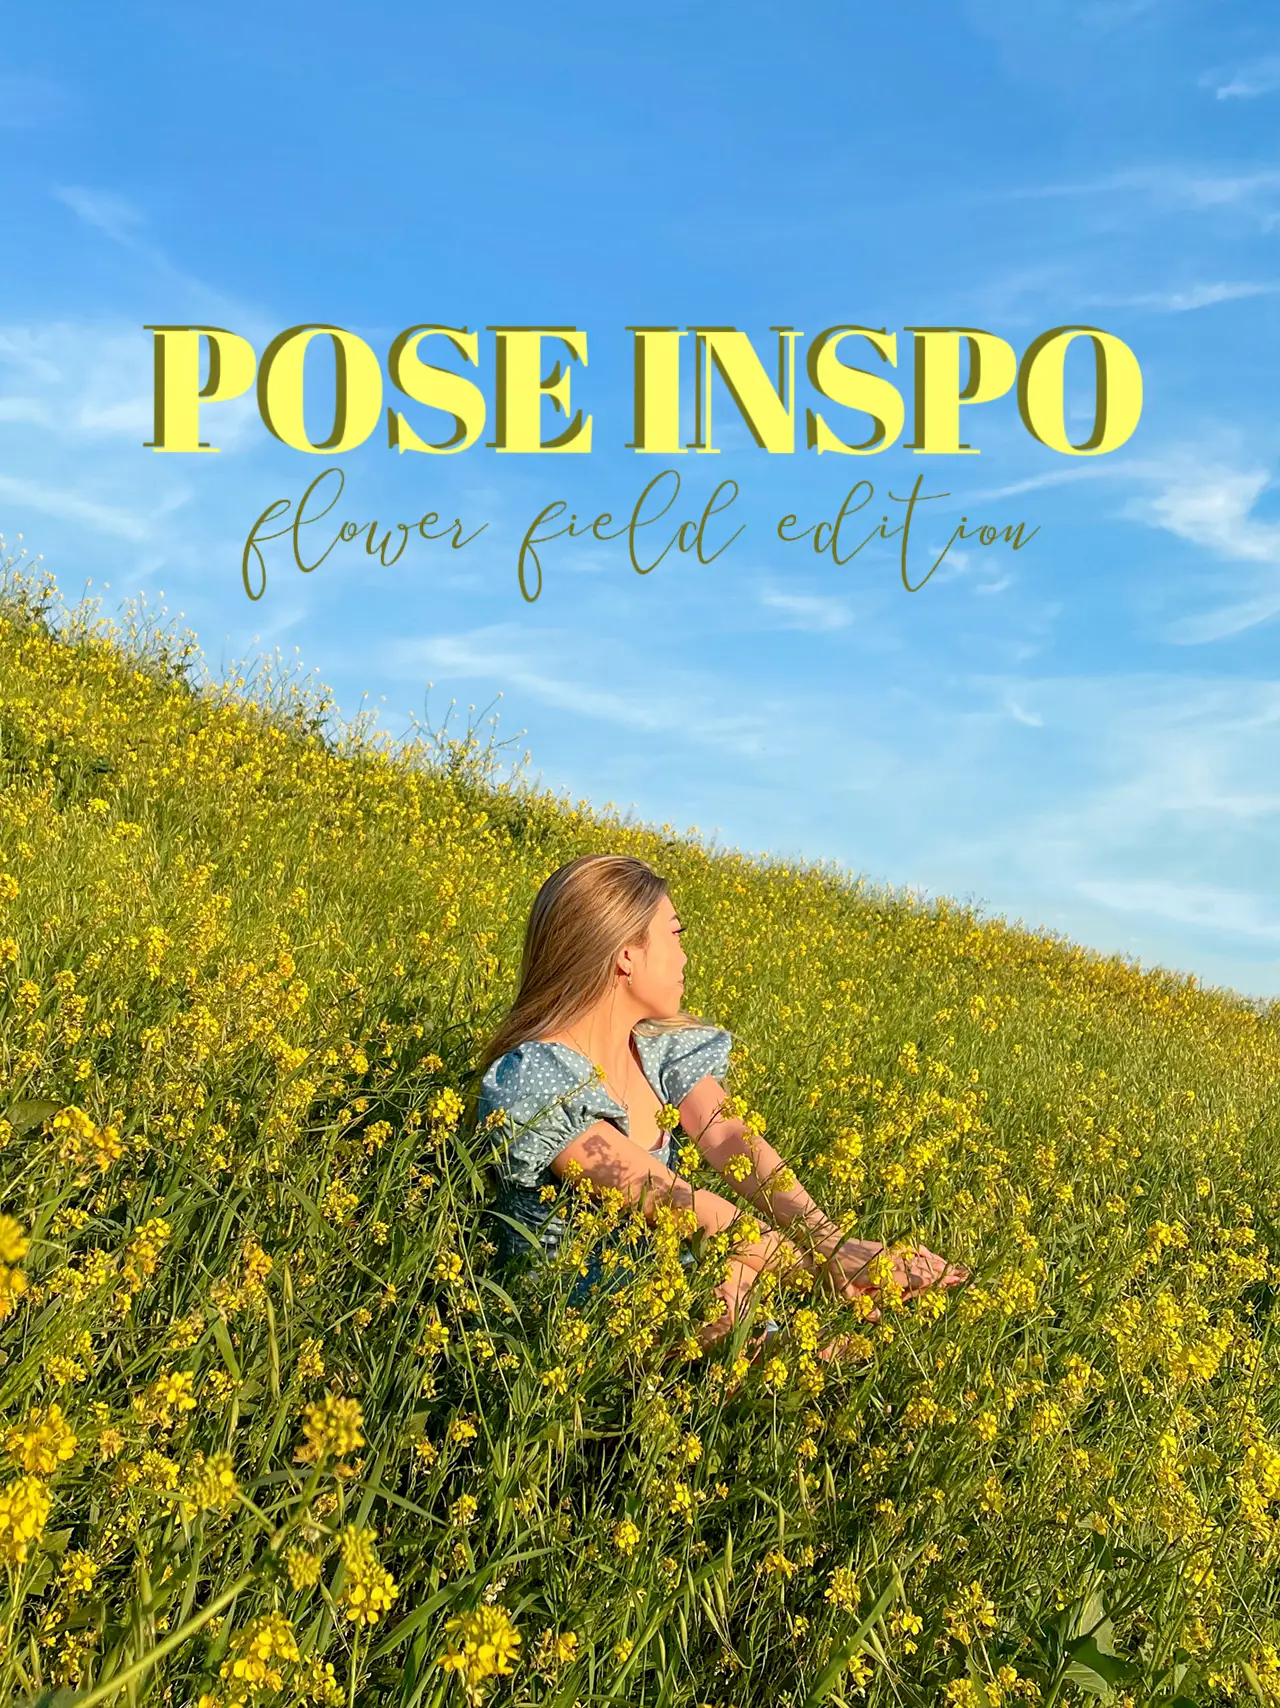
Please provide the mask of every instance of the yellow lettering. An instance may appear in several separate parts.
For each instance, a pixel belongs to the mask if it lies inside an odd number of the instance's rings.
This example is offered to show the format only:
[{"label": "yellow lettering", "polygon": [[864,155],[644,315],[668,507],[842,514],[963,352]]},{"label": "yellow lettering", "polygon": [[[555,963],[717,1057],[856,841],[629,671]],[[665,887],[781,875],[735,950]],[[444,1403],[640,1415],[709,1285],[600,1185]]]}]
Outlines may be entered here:
[{"label": "yellow lettering", "polygon": [[806,409],[806,437],[808,449],[854,454],[872,454],[896,443],[904,423],[904,404],[898,389],[884,377],[846,366],[838,359],[838,345],[849,335],[865,336],[882,360],[897,365],[896,334],[857,326],[831,328],[819,335],[808,351],[807,369],[811,383],[827,400],[870,415],[874,424],[871,434],[859,443],[845,442],[832,431],[821,415]]},{"label": "yellow lettering", "polygon": [[409,328],[399,334],[389,349],[388,365],[393,384],[413,400],[449,414],[454,424],[451,436],[439,444],[422,439],[400,413],[387,408],[388,444],[402,452],[407,449],[421,452],[443,454],[466,450],[479,438],[486,420],[486,404],[483,394],[473,382],[463,376],[421,361],[417,351],[423,339],[436,334],[446,337],[457,352],[474,365],[478,365],[478,333],[429,323]]},{"label": "yellow lettering", "polygon": [[[295,449],[310,452],[343,452],[362,444],[373,431],[381,414],[382,376],[377,356],[362,339],[334,325],[310,324],[291,328],[278,335],[264,351],[258,374],[258,408],[265,426],[276,438]],[[335,365],[335,404],[333,429],[324,440],[312,443],[307,434],[304,415],[304,371],[306,351],[313,337],[325,333],[332,341]]]},{"label": "yellow lettering", "polygon": [[[1012,346],[996,336],[978,329],[947,327],[907,328],[914,332],[915,398],[914,438],[905,448],[926,454],[978,454],[974,447],[960,441],[960,404],[989,402],[1005,394],[1013,386],[1018,368]],[[969,378],[962,390],[960,383],[960,342],[965,341],[969,356]]]},{"label": "yellow lettering", "polygon": [[634,363],[634,436],[627,448],[642,452],[667,455],[684,454],[686,448],[680,441],[680,378],[679,373],[680,341],[685,332],[676,328],[628,327],[633,335]]},{"label": "yellow lettering", "polygon": [[549,398],[557,412],[567,416],[570,404],[570,368],[557,361],[549,375],[542,376],[541,342],[544,337],[555,337],[565,344],[572,359],[587,363],[587,334],[575,328],[491,327],[496,335],[496,424],[491,448],[511,452],[590,452],[592,417],[579,409],[562,433],[544,443],[541,425],[542,398]]},{"label": "yellow lettering", "polygon": [[712,441],[712,372],[718,371],[757,445],[774,453],[794,451],[794,340],[803,334],[786,327],[772,327],[778,335],[778,380],[775,388],[746,334],[733,328],[693,328],[697,341],[698,358],[696,370],[695,425],[696,437],[691,447],[701,452],[719,453]]},{"label": "yellow lettering", "polygon": [[[1131,349],[1116,336],[1092,327],[1063,326],[1042,334],[1025,350],[1018,372],[1018,408],[1025,427],[1038,441],[1059,452],[1075,455],[1095,455],[1114,450],[1129,440],[1140,419],[1143,401],[1143,384],[1139,364]],[[1095,360],[1095,414],[1092,432],[1079,446],[1068,440],[1065,423],[1065,357],[1072,339],[1083,335],[1091,339]]]},{"label": "yellow lettering", "polygon": [[[243,395],[253,382],[257,358],[251,345],[241,336],[222,328],[195,326],[147,326],[153,332],[154,374],[153,440],[145,442],[146,448],[168,452],[214,452],[220,448],[199,438],[199,402],[225,401]],[[207,340],[209,357],[207,380],[202,388],[199,380],[202,337]]]}]

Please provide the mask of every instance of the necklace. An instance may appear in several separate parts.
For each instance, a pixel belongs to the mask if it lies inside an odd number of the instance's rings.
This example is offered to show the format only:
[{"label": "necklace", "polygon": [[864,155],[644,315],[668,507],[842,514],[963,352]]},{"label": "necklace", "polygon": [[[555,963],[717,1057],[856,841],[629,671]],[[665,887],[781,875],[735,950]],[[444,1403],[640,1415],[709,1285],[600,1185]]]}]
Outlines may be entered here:
[{"label": "necklace", "polygon": [[[619,1096],[616,1089],[600,1066],[601,1077],[607,1089],[624,1110],[629,1108],[626,1095]],[[628,1092],[630,1084],[632,1065],[630,1050],[628,1049],[627,1069],[624,1084]],[[573,1041],[580,1054],[590,1061],[592,1059],[589,1053],[582,1049],[573,1032],[568,1032],[569,1036]],[[593,1066],[599,1066],[593,1060]]]}]

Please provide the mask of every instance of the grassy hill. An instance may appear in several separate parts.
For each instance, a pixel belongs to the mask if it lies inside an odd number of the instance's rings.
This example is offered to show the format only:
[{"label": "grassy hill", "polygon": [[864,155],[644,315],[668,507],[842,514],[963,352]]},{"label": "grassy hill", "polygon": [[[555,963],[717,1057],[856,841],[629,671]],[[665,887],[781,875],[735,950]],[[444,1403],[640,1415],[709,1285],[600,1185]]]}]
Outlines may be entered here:
[{"label": "grassy hill", "polygon": [[[831,869],[756,861],[507,783],[475,735],[392,746],[272,668],[215,683],[193,645],[137,615],[118,627],[11,565],[0,593],[0,1698],[17,1702],[244,1703],[733,1705],[1280,1702],[1276,1572],[1280,1442],[1275,1315],[1280,1172],[1280,1004],[1267,1007],[940,903],[924,906]],[[682,1356],[716,1277],[705,1264],[684,1290],[668,1227],[645,1233],[634,1288],[581,1314],[565,1310],[569,1273],[500,1284],[483,1240],[484,1144],[460,1118],[476,1044],[510,998],[527,904],[553,868],[589,849],[641,853],[670,878],[690,954],[688,1005],[735,1032],[733,1084],[823,1205],[875,1238],[920,1237],[975,1272],[941,1314],[914,1303],[861,1327],[829,1297],[785,1289],[769,1305],[787,1329],[776,1360],[743,1373],[732,1348]],[[836,1328],[864,1334],[862,1359],[830,1367],[808,1350]]]}]

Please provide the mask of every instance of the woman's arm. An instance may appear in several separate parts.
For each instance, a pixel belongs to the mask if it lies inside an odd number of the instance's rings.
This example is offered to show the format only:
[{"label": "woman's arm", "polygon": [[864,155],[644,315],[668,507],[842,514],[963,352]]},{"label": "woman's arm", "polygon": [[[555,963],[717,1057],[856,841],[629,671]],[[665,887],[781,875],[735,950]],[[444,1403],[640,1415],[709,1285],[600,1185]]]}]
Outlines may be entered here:
[{"label": "woman's arm", "polygon": [[[619,1189],[629,1203],[640,1204],[645,1220],[654,1223],[660,1204],[692,1208],[700,1226],[709,1236],[732,1230],[740,1211],[728,1200],[708,1190],[697,1192],[650,1152],[622,1134],[607,1121],[595,1122],[550,1160],[549,1167],[561,1178],[572,1173],[576,1164],[596,1186]],[[746,1303],[759,1272],[781,1261],[784,1267],[801,1259],[799,1253],[777,1234],[768,1233],[739,1246],[729,1254],[725,1280],[714,1290],[726,1306],[721,1318],[700,1328],[696,1337],[705,1346],[729,1332]]]},{"label": "woman's arm", "polygon": [[[700,1228],[712,1235],[729,1230],[740,1214],[735,1204],[713,1192],[695,1189],[649,1151],[622,1134],[607,1121],[598,1121],[589,1126],[550,1160],[549,1167],[563,1178],[576,1163],[596,1185],[620,1190],[628,1202],[641,1205],[646,1221],[653,1223],[659,1204],[669,1204],[674,1208],[692,1208]],[[750,1260],[751,1250],[738,1254]],[[757,1245],[776,1242],[756,1241]]]},{"label": "woman's arm", "polygon": [[[701,1153],[715,1169],[776,1224],[786,1225],[801,1249],[800,1260],[846,1300],[876,1289],[867,1276],[868,1265],[886,1251],[881,1242],[849,1239],[839,1225],[826,1216],[777,1151],[762,1136],[748,1131],[741,1118],[723,1116],[724,1090],[713,1078],[705,1077],[692,1088],[680,1106],[681,1126],[694,1137]],[[892,1255],[889,1260],[895,1284],[907,1293],[937,1284],[954,1285],[968,1279],[968,1272],[920,1246],[908,1257]]]},{"label": "woman's arm", "polygon": [[804,1250],[806,1267],[814,1269],[840,1247],[845,1235],[823,1212],[779,1154],[759,1134],[748,1134],[741,1118],[722,1116],[725,1092],[713,1078],[700,1079],[680,1105],[681,1127],[690,1134],[708,1163],[744,1197],[778,1226],[785,1226]]}]

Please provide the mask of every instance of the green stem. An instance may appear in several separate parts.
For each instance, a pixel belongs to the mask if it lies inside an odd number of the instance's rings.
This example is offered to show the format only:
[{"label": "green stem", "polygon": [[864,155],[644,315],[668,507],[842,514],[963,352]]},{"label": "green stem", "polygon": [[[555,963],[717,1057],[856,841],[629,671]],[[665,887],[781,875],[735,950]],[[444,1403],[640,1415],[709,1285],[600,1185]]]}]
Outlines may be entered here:
[{"label": "green stem", "polygon": [[122,1672],[85,1694],[78,1694],[73,1698],[74,1708],[92,1708],[111,1697],[180,1646],[195,1632],[231,1603],[256,1577],[256,1570],[244,1574],[229,1588],[162,1642],[140,1657]]}]

